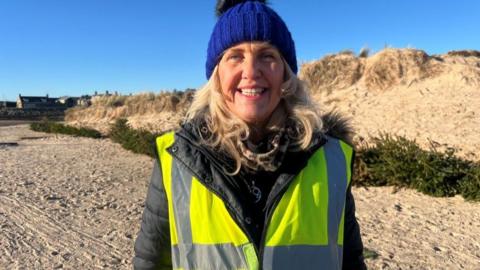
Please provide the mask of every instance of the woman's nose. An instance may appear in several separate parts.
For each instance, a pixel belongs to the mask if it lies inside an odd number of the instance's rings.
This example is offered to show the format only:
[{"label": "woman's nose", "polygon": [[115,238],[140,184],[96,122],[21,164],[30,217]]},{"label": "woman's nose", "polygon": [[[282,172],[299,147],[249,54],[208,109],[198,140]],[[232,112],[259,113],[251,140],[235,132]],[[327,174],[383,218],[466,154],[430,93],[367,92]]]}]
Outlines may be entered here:
[{"label": "woman's nose", "polygon": [[243,72],[242,77],[245,79],[255,79],[260,77],[261,75],[261,69],[259,63],[253,58],[248,58],[244,61],[243,66]]}]

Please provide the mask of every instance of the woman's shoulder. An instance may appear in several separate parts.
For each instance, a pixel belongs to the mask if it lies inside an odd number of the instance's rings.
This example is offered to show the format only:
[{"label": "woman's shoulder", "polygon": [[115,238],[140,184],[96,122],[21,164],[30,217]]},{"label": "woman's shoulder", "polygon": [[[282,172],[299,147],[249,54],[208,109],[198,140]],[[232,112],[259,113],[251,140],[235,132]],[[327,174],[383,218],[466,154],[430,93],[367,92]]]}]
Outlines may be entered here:
[{"label": "woman's shoulder", "polygon": [[182,122],[174,128],[173,128],[163,131],[155,136],[157,141],[163,139],[170,137],[177,137],[178,139],[178,136],[191,139],[195,139],[199,137],[198,130],[199,132],[198,124],[196,124],[192,122]]}]

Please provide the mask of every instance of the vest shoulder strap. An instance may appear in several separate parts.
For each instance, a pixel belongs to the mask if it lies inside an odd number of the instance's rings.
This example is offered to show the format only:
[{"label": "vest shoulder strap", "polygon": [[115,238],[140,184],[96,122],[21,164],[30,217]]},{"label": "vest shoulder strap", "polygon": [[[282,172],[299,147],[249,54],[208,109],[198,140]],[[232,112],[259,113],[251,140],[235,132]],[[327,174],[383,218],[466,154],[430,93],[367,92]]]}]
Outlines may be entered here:
[{"label": "vest shoulder strap", "polygon": [[335,138],[327,135],[327,140],[328,138],[327,144],[329,144],[329,148],[333,148],[330,146],[333,146],[338,145],[341,150],[345,159],[346,168],[347,176],[347,187],[350,183],[353,166],[354,149],[351,145],[340,139]]},{"label": "vest shoulder strap", "polygon": [[156,144],[157,152],[159,156],[158,158],[161,158],[161,156],[166,149],[171,146],[174,142],[174,136],[175,132],[174,131],[170,131],[161,135],[156,138]]}]

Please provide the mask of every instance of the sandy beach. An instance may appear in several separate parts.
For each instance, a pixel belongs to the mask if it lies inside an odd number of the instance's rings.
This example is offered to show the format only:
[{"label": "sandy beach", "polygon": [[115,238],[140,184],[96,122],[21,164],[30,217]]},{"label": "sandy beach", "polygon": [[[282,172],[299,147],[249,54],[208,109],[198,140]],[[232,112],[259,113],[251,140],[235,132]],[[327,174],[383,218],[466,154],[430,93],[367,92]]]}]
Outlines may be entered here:
[{"label": "sandy beach", "polygon": [[30,131],[27,125],[20,126],[0,127],[0,140],[4,142],[17,142],[18,146],[0,146],[0,228],[0,269],[130,269],[134,240],[138,230],[148,179],[152,164],[151,158],[126,152],[120,146],[109,141],[51,135]]},{"label": "sandy beach", "polygon": [[[27,125],[0,127],[0,142],[17,142],[17,146],[0,146],[0,253],[0,269],[131,269],[134,241],[139,228],[144,199],[153,162],[151,158],[126,151],[116,144],[106,139],[99,140],[41,133],[30,131]],[[391,187],[376,188],[353,188],[357,206],[357,214],[365,247],[379,254],[378,258],[366,260],[370,269],[480,269],[480,204],[465,202],[462,197],[446,198],[433,198],[411,190],[394,191]]]}]

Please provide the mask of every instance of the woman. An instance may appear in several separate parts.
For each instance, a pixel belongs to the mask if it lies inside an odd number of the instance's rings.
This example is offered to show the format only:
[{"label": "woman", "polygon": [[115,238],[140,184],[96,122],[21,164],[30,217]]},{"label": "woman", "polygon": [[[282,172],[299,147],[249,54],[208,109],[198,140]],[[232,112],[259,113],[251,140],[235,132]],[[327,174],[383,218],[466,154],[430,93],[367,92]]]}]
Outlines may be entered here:
[{"label": "woman", "polygon": [[294,42],[288,29],[280,17],[262,1],[220,1],[217,5],[218,20],[210,39],[206,66],[208,82],[196,95],[184,123],[178,131],[164,134],[155,141],[158,157],[155,163],[139,234],[135,244],[134,267],[138,269],[365,269],[362,254],[363,248],[356,219],[353,199],[350,189],[350,180],[353,152],[348,143],[349,131],[344,121],[333,115],[321,117],[318,109],[295,74],[297,70]]}]

